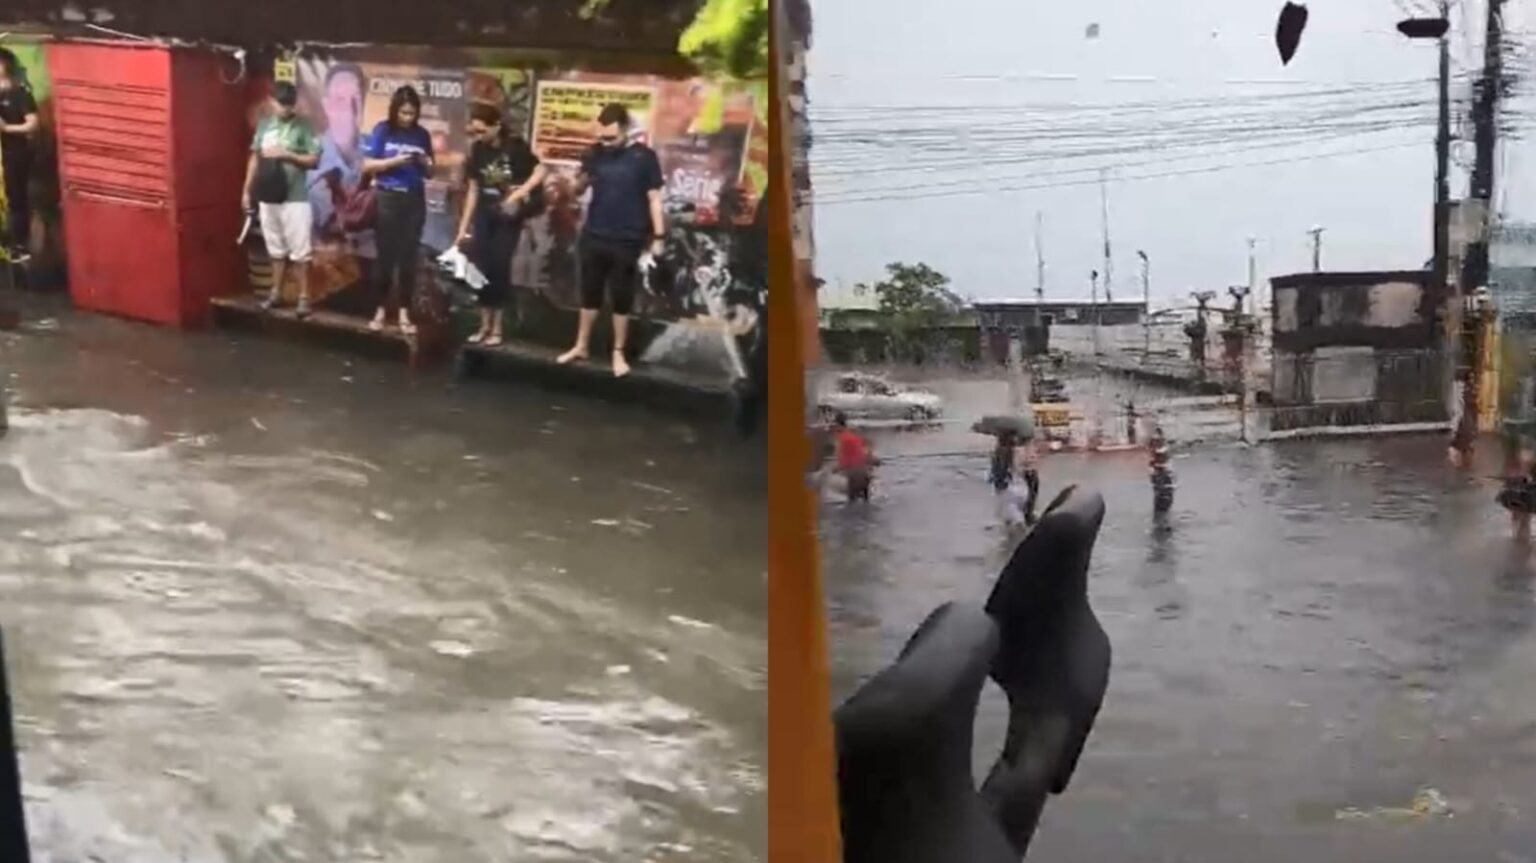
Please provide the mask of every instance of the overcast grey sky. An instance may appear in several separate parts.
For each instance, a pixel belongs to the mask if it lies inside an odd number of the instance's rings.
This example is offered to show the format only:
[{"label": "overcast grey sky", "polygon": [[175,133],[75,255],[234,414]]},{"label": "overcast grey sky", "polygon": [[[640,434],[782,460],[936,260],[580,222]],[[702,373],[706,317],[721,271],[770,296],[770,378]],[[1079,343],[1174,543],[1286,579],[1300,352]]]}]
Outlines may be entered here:
[{"label": "overcast grey sky", "polygon": [[[961,293],[977,297],[1028,296],[1035,287],[1034,214],[1043,212],[1047,295],[1087,296],[1090,270],[1102,268],[1098,167],[1108,167],[1115,295],[1140,296],[1138,248],[1149,254],[1154,298],[1184,297],[1191,288],[1219,289],[1246,281],[1246,237],[1256,237],[1260,277],[1310,269],[1310,227],[1322,225],[1325,269],[1417,268],[1430,257],[1435,46],[1408,41],[1393,29],[1406,10],[1430,11],[1430,0],[1314,0],[1303,45],[1289,67],[1281,67],[1272,38],[1281,0],[1089,0],[1069,4],[990,0],[819,0],[810,68],[819,271],[831,292],[879,277],[887,261],[926,262],[950,276]],[[1503,152],[1506,209],[1514,219],[1536,214],[1528,141],[1517,141]],[[1453,73],[1464,75],[1480,67],[1483,4],[1478,0],[1453,5]],[[1521,52],[1516,68],[1531,68],[1527,0],[1507,0],[1509,26]],[[1509,105],[1516,120],[1535,122],[1530,98]],[[1458,196],[1466,183],[1456,172],[1451,191]],[[1457,160],[1470,162],[1470,148],[1458,146]]]}]

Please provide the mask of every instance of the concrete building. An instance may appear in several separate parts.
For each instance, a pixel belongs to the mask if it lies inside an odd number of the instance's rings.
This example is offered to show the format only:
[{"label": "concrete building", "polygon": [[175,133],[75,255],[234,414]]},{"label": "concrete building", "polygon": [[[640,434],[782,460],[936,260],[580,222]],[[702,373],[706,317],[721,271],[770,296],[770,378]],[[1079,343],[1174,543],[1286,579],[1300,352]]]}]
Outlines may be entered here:
[{"label": "concrete building", "polygon": [[1281,436],[1312,432],[1339,432],[1383,427],[1432,428],[1448,424],[1452,366],[1441,321],[1446,299],[1432,288],[1428,271],[1303,273],[1271,279],[1273,295],[1272,435]]},{"label": "concrete building", "polygon": [[1037,299],[1003,299],[973,302],[982,334],[983,343],[989,356],[1000,364],[1007,361],[1009,337],[1016,334],[1023,338],[1025,353],[1029,355],[1045,354],[1049,349],[1049,331],[1052,326],[1111,326],[1140,325],[1146,317],[1148,306],[1141,300],[1129,301],[1096,302],[1088,300]]}]

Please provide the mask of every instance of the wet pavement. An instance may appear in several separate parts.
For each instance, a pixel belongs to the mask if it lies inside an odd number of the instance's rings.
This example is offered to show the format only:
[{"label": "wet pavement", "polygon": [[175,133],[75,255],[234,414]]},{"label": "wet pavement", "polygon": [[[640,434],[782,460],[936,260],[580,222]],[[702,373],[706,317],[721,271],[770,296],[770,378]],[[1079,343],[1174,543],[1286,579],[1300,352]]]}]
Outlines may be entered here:
[{"label": "wet pavement", "polygon": [[[1042,469],[1046,497],[1073,482],[1103,491],[1109,508],[1094,560],[1091,599],[1114,643],[1115,657],[1107,700],[1071,788],[1048,806],[1030,860],[1081,861],[1353,861],[1536,860],[1536,557],[1513,549],[1508,518],[1494,505],[1496,445],[1484,446],[1485,465],[1467,475],[1445,467],[1443,439],[1419,437],[1246,446],[1209,443],[1175,452],[1178,498],[1166,524],[1154,523],[1145,453],[1046,456]],[[876,448],[886,459],[869,508],[825,505],[822,532],[836,699],[891,661],[919,622],[938,604],[955,598],[982,602],[1008,551],[985,480],[985,442],[954,426],[918,432],[876,432]],[[978,774],[999,745],[1006,719],[1001,695],[989,683],[978,724]],[[980,412],[998,390],[975,382],[944,387],[953,419]]]},{"label": "wet pavement", "polygon": [[62,315],[32,332],[2,337],[14,392],[11,430],[0,445],[0,620],[5,627],[36,860],[129,863],[176,861],[747,861],[765,858],[765,502],[761,449],[665,416],[496,384],[454,388],[436,376],[413,380],[403,367],[225,334],[181,334],[102,319]]}]

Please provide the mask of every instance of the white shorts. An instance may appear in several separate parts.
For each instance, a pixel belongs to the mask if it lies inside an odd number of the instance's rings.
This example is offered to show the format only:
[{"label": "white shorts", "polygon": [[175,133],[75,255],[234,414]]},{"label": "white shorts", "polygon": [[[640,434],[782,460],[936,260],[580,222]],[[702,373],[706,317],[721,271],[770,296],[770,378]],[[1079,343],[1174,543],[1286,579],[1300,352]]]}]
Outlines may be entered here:
[{"label": "white shorts", "polygon": [[263,203],[259,205],[260,228],[270,257],[274,260],[288,260],[301,263],[310,261],[312,250],[313,215],[311,203],[306,201],[275,204]]}]

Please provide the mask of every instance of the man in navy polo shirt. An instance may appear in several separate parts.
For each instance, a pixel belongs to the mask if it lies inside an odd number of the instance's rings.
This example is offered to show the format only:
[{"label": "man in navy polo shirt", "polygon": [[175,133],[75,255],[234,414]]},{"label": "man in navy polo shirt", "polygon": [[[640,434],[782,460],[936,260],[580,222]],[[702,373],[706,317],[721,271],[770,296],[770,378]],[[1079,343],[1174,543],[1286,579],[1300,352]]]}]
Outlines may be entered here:
[{"label": "man in navy polo shirt", "polygon": [[653,255],[661,253],[664,228],[662,198],[664,182],[657,154],[648,146],[631,140],[631,119],[625,106],[611,103],[600,112],[598,140],[583,159],[577,181],[578,197],[590,186],[592,193],[579,243],[581,307],[576,345],[558,359],[563,364],[588,359],[590,335],[607,293],[612,303],[614,335],[613,368],[615,377],[624,377],[631,371],[626,356],[628,319],[633,310],[639,277],[639,261],[648,249]]}]

